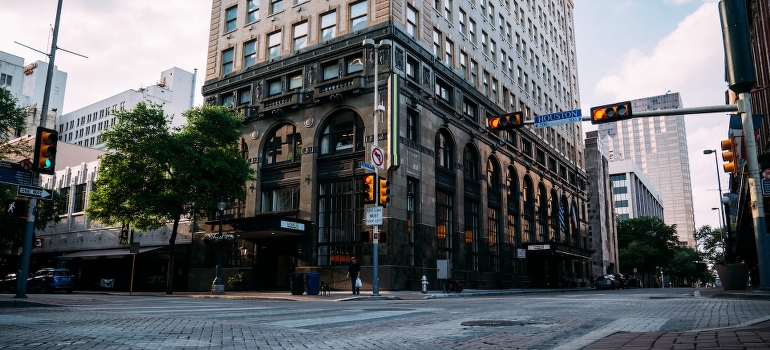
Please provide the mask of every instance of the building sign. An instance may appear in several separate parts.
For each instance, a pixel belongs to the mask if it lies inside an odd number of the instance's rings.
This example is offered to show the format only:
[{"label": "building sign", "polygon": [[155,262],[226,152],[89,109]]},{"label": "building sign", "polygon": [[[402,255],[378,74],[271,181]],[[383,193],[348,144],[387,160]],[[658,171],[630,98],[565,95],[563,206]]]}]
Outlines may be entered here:
[{"label": "building sign", "polygon": [[305,230],[305,225],[302,223],[293,222],[291,221],[281,220],[280,223],[280,227],[282,228],[303,231]]},{"label": "building sign", "polygon": [[37,63],[32,63],[24,67],[24,74],[27,75],[31,75],[34,71],[34,69],[38,67]]},{"label": "building sign", "polygon": [[532,251],[541,250],[550,250],[550,244],[545,244],[543,245],[530,245],[526,248],[529,250],[534,250]]}]

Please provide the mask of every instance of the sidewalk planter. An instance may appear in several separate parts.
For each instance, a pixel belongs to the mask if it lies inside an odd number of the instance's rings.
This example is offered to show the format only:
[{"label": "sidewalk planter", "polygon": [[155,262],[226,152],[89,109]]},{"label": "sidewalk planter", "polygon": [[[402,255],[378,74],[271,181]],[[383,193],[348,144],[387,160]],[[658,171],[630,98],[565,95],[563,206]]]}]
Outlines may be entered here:
[{"label": "sidewalk planter", "polygon": [[747,285],[748,271],[747,267],[742,264],[728,264],[724,265],[715,265],[715,268],[722,283],[724,290],[745,290]]}]

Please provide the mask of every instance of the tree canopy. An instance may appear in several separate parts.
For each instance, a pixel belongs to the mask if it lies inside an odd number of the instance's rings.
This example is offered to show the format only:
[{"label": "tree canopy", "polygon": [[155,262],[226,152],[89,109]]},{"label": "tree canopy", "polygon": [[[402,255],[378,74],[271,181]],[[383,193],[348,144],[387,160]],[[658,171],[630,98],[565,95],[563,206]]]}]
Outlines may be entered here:
[{"label": "tree canopy", "polygon": [[655,267],[668,266],[674,257],[674,249],[678,243],[676,231],[676,225],[666,225],[659,217],[643,216],[642,217],[623,220],[618,223],[618,244],[620,265],[623,271],[630,272],[634,267],[641,271],[653,272]]},{"label": "tree canopy", "polygon": [[179,221],[183,216],[195,220],[206,215],[215,207],[221,196],[231,201],[245,199],[245,182],[252,179],[254,171],[239,153],[240,128],[243,118],[222,105],[197,107],[184,113],[188,123],[178,128],[171,128],[171,119],[163,113],[162,105],[141,102],[133,110],[117,112],[117,123],[102,134],[109,152],[102,155],[95,183],[95,190],[91,192],[89,207],[85,210],[89,217],[109,225],[131,226],[143,232],[165,226],[169,222],[174,222],[169,242],[170,254],[166,293],[173,293],[174,249]]}]

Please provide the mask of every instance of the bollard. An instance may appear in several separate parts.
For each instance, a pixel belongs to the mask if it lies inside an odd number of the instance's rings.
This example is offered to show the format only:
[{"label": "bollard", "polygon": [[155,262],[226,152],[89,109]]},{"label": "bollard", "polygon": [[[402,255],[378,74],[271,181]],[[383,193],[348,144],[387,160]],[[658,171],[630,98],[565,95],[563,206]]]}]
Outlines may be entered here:
[{"label": "bollard", "polygon": [[425,294],[427,293],[427,289],[428,283],[426,276],[424,275],[422,278],[421,282],[422,288],[421,290],[423,294]]}]

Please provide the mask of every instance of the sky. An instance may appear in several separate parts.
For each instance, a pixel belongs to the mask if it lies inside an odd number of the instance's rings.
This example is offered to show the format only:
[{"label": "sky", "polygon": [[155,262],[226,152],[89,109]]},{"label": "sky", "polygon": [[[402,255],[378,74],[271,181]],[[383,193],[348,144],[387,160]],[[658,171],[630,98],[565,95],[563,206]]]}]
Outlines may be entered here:
[{"label": "sky", "polygon": [[[664,94],[669,90],[680,93],[685,107],[724,105],[724,62],[722,41],[716,0],[573,0],[575,7],[575,24],[581,104],[585,116],[590,107],[619,101]],[[204,80],[211,6],[211,0],[134,0],[130,1],[64,0],[58,40],[58,47],[89,57],[84,58],[59,50],[56,55],[55,66],[68,74],[63,112],[66,113],[129,89],[135,89],[157,83],[163,70],[178,67],[189,71],[198,70],[195,105],[201,105],[200,88]],[[685,116],[696,225],[722,226],[717,212],[710,209],[719,206],[717,186],[717,166],[713,155],[703,155],[703,149],[720,149],[719,141],[727,136],[727,116],[723,114]],[[0,25],[0,50],[24,58],[26,64],[39,60],[46,61],[46,56],[14,43],[18,42],[44,52],[50,50],[50,34],[55,22],[57,0],[0,0],[4,15]],[[726,190],[727,176],[720,172],[722,187]],[[584,130],[597,129],[585,121]]]}]

